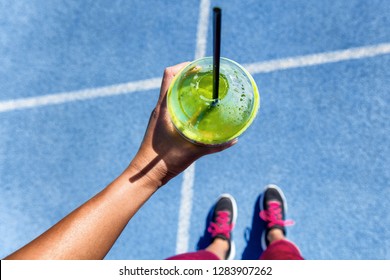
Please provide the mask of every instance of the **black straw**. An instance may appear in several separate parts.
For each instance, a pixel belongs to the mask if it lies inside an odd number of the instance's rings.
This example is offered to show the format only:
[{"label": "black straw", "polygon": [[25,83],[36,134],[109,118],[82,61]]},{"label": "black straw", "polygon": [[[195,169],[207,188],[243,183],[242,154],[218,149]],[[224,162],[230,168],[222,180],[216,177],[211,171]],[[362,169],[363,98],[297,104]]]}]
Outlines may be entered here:
[{"label": "black straw", "polygon": [[221,9],[218,7],[214,7],[213,12],[213,98],[216,102],[218,100],[219,88],[219,83],[220,63],[220,57],[221,35]]}]

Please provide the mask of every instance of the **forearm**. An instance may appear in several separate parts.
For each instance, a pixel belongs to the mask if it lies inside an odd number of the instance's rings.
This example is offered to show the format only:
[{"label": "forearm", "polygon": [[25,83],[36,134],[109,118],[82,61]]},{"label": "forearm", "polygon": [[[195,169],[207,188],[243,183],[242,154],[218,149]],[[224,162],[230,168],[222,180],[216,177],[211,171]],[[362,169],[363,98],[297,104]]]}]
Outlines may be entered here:
[{"label": "forearm", "polygon": [[[129,167],[116,179],[101,192],[78,208],[36,239],[14,253],[7,257],[7,259],[103,259],[129,221],[139,209],[150,197],[158,188],[156,181],[152,180],[145,174],[141,175],[137,169]],[[130,180],[136,176],[137,180]]]},{"label": "forearm", "polygon": [[183,63],[166,69],[163,78],[159,98],[156,106],[151,115],[145,135],[137,154],[129,166],[123,173],[101,192],[64,218],[53,227],[31,242],[8,257],[10,259],[102,259],[110,249],[124,228],[133,216],[158,188],[180,173],[201,156],[221,151],[233,145],[235,140],[223,146],[210,147],[196,145],[186,140],[177,132],[169,118],[166,101],[166,95],[168,88],[176,73],[188,63]]}]

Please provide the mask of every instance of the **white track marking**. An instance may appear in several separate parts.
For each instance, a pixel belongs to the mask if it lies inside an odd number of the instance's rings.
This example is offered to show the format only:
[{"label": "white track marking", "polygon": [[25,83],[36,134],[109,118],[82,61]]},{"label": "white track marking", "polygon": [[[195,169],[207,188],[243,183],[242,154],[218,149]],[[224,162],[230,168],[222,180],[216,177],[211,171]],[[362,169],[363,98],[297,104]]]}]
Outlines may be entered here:
[{"label": "white track marking", "polygon": [[191,214],[192,210],[193,190],[194,183],[195,177],[195,161],[191,166],[186,169],[183,174],[183,179],[181,189],[181,197],[179,213],[178,222],[178,226],[176,244],[176,254],[188,252],[189,236]]},{"label": "white track marking", "polygon": [[139,81],[113,85],[111,86],[96,88],[53,94],[34,97],[17,99],[0,102],[0,112],[10,111],[14,110],[30,108],[48,105],[58,104],[75,101],[105,97],[147,90],[159,88],[161,84],[161,78],[154,78],[150,79]]},{"label": "white track marking", "polygon": [[208,26],[210,7],[210,1],[208,0],[201,0],[200,3],[200,7],[198,23],[197,30],[196,44],[195,59],[197,59],[206,56],[207,38]]},{"label": "white track marking", "polygon": [[[160,88],[161,78],[153,78],[149,79],[103,87],[45,95],[34,97],[0,101],[0,112],[3,112],[49,105],[102,97],[106,97],[140,91],[155,89]],[[247,64],[243,66],[252,74],[272,72],[296,68],[350,60],[367,58],[377,56],[390,54],[390,43],[386,43],[376,45],[353,48],[342,50],[286,58]],[[205,51],[203,44],[196,44]],[[202,57],[200,52],[196,50],[196,55]],[[203,36],[207,36],[207,33],[202,32]],[[209,1],[204,0],[201,3]]]},{"label": "white track marking", "polygon": [[[195,162],[183,172],[183,180],[181,188],[181,198],[179,212],[178,226],[176,242],[176,254],[188,252],[189,242],[189,237],[193,197],[193,188],[195,177]],[[201,0],[200,4],[197,31],[197,38],[195,56],[196,59],[206,56],[207,36],[210,6],[210,0]]]},{"label": "white track marking", "polygon": [[[154,78],[144,80],[109,86],[40,96],[34,97],[0,101],[0,113],[10,111],[32,108],[43,106],[96,98],[113,96],[117,95],[154,89],[159,89],[161,82],[161,78]],[[384,43],[376,45],[353,48],[342,50],[286,58],[247,64],[243,66],[252,74],[272,72],[295,68],[324,64],[357,59],[367,58],[382,55],[390,54],[390,43]],[[181,188],[181,196],[176,246],[176,254],[188,252],[189,233],[192,208],[193,190],[195,175],[195,162],[183,173],[183,180]],[[206,56],[208,24],[210,9],[210,0],[201,0],[197,30],[195,59]]]},{"label": "white track marking", "polygon": [[331,63],[349,60],[359,59],[377,56],[382,55],[390,54],[390,44],[386,43],[385,44],[381,44],[348,49],[322,53],[286,58],[248,64],[243,66],[252,74],[271,72],[295,68]]}]

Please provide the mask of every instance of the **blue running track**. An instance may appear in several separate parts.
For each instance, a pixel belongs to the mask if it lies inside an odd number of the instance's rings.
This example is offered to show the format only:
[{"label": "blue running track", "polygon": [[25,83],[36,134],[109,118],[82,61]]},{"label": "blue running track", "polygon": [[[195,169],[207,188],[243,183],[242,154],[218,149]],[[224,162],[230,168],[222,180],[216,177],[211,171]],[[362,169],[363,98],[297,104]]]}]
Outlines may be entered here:
[{"label": "blue running track", "polygon": [[288,230],[288,238],[295,242],[306,259],[390,259],[390,88],[390,1],[373,0],[307,1],[300,0],[162,1],[22,0],[18,1],[2,0],[0,6],[0,256],[4,257],[36,237],[104,187],[126,167],[140,144],[151,111],[157,101],[160,80],[165,67],[212,53],[211,7],[219,5],[223,10],[222,37],[222,55],[247,66],[259,86],[261,97],[261,108],[257,119],[234,147],[221,153],[202,158],[193,166],[156,193],[131,221],[108,255],[106,259],[162,259],[181,251],[194,250],[203,234],[209,209],[221,193],[230,193],[237,199],[238,219],[234,234],[237,250],[236,259],[255,258],[258,253],[254,220],[258,215],[256,201],[265,185],[272,183],[283,189],[288,200],[288,217],[297,223]]}]

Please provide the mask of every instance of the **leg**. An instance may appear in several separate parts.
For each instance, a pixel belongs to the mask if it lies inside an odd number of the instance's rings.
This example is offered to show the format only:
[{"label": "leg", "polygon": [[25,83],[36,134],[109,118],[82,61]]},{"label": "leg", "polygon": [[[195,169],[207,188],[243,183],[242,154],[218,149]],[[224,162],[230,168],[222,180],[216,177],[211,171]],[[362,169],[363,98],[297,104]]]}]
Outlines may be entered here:
[{"label": "leg", "polygon": [[220,258],[215,254],[209,251],[205,250],[199,250],[199,251],[187,253],[185,253],[177,255],[167,258],[167,260],[220,260]]},{"label": "leg", "polygon": [[285,227],[295,223],[291,220],[286,220],[285,217],[287,209],[287,204],[283,193],[276,185],[268,185],[265,190],[260,203],[260,218],[264,220],[267,224],[266,230],[263,233],[261,242],[264,252],[259,258],[265,260],[299,260],[303,259],[297,246],[286,239],[286,232]]},{"label": "leg", "polygon": [[296,245],[284,238],[280,240],[272,242],[262,254],[260,257],[261,260],[302,260],[304,259],[301,255],[299,250]]},{"label": "leg", "polygon": [[211,234],[212,241],[206,249],[195,252],[186,253],[167,258],[170,260],[210,260],[229,259],[233,259],[235,254],[235,247],[231,237],[231,233],[233,229],[237,214],[237,207],[234,198],[230,195],[224,193],[218,200],[213,209],[213,214],[207,231]]}]

